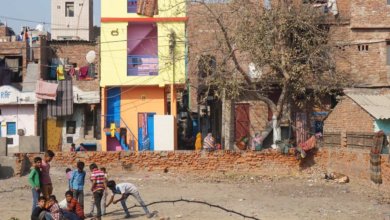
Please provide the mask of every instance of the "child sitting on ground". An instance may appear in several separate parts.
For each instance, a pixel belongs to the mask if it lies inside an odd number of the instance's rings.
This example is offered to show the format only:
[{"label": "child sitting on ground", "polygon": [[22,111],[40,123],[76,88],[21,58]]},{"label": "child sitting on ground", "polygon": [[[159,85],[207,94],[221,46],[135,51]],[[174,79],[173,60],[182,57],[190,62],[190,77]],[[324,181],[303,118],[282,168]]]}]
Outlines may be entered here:
[{"label": "child sitting on ground", "polygon": [[67,203],[67,208],[64,210],[63,211],[64,217],[70,220],[81,220],[85,219],[83,208],[81,206],[75,198],[73,198],[73,192],[71,191],[67,191],[65,194],[66,199]]},{"label": "child sitting on ground", "polygon": [[48,206],[47,208],[49,211],[53,220],[64,220],[63,214],[62,211],[59,206],[58,201],[57,201],[55,196],[54,195],[50,195],[52,196],[49,196]]},{"label": "child sitting on ground", "polygon": [[40,196],[42,197],[39,197],[37,206],[35,207],[34,208],[31,215],[31,220],[50,220],[52,219],[50,213],[46,211],[45,206],[46,200],[44,196]]}]

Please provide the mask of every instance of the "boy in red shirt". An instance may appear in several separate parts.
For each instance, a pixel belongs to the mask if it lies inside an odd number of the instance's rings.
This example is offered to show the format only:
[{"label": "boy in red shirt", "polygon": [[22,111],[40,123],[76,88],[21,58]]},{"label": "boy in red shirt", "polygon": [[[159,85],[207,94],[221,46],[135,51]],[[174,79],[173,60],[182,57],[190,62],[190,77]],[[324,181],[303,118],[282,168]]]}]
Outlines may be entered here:
[{"label": "boy in red shirt", "polygon": [[64,211],[64,217],[68,218],[69,219],[74,219],[81,220],[85,219],[84,213],[83,209],[78,201],[74,198],[73,197],[73,192],[71,191],[67,191],[65,194],[66,199],[67,203],[67,207]]}]

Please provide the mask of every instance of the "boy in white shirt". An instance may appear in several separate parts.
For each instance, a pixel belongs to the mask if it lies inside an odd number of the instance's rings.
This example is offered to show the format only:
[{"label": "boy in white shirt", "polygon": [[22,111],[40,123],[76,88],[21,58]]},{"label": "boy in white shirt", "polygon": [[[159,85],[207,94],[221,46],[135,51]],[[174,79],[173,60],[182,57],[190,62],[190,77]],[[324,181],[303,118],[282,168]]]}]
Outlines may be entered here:
[{"label": "boy in white shirt", "polygon": [[[121,204],[126,214],[125,218],[130,218],[130,214],[127,207],[126,202],[127,198],[131,195],[137,200],[144,210],[148,218],[151,218],[155,215],[149,211],[145,204],[140,196],[138,189],[136,186],[130,183],[122,183],[116,184],[115,181],[111,180],[107,182],[107,186],[112,192],[111,198],[106,206],[107,208],[111,203],[116,204],[117,202],[121,202]],[[121,196],[119,199],[115,200],[114,199],[115,194],[120,194]]]}]

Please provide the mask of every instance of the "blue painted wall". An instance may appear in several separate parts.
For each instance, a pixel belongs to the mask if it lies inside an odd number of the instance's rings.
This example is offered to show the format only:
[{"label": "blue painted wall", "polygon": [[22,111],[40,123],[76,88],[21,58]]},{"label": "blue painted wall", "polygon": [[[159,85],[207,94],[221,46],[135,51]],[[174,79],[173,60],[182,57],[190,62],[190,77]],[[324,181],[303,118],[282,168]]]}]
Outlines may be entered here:
[{"label": "blue painted wall", "polygon": [[114,122],[116,125],[116,127],[120,127],[120,107],[121,93],[121,89],[119,88],[109,88],[107,91],[107,112],[106,123],[106,127],[110,127],[110,123]]}]

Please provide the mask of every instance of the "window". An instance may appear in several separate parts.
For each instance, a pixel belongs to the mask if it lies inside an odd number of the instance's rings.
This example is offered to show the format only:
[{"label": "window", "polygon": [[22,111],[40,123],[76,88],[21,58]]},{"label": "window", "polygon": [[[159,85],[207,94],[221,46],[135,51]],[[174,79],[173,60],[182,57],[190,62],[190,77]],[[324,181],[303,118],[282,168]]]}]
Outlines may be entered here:
[{"label": "window", "polygon": [[[6,67],[2,75],[7,77],[7,79],[11,80],[12,83],[16,83],[21,82],[23,81],[22,66],[22,57],[18,56],[8,56],[4,58],[5,65],[4,63],[5,67]],[[0,60],[0,65],[1,67],[2,63]]]},{"label": "window", "polygon": [[390,65],[390,41],[387,41],[387,48],[386,52],[387,52],[386,58],[387,62],[387,65]]},{"label": "window", "polygon": [[205,78],[215,73],[217,65],[215,56],[209,55],[201,55],[201,56],[198,62],[199,77],[201,78]]},{"label": "window", "polygon": [[390,5],[390,0],[387,0],[387,5]]},{"label": "window", "polygon": [[68,17],[74,17],[74,2],[66,2],[65,5],[65,16]]},{"label": "window", "polygon": [[16,135],[16,122],[7,122],[7,135]]},{"label": "window", "polygon": [[128,13],[136,13],[137,11],[137,0],[128,0]]},{"label": "window", "polygon": [[358,45],[357,46],[358,51],[368,51],[369,46],[367,45],[360,44]]},{"label": "window", "polygon": [[69,134],[75,134],[76,126],[76,121],[67,121],[66,124],[66,133]]}]

